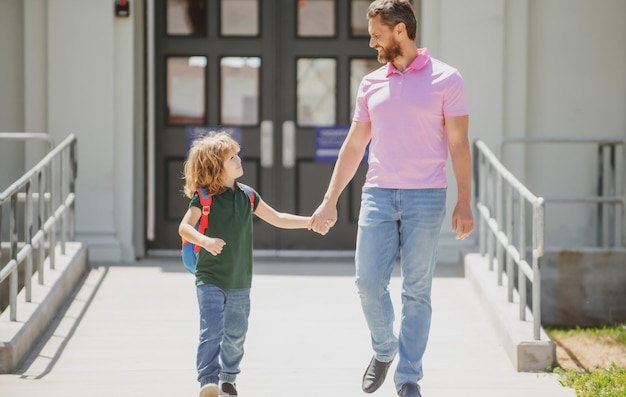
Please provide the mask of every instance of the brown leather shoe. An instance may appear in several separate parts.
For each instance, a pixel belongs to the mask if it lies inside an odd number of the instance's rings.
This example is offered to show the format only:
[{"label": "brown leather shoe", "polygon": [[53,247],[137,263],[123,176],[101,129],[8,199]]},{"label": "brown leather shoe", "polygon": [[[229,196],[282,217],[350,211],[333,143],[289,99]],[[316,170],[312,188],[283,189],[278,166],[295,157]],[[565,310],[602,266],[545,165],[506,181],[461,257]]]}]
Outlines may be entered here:
[{"label": "brown leather shoe", "polygon": [[363,377],[362,386],[362,390],[366,393],[373,393],[383,384],[388,370],[393,360],[388,362],[381,362],[376,360],[375,355],[371,361],[366,370]]},{"label": "brown leather shoe", "polygon": [[422,397],[419,388],[417,384],[409,383],[403,384],[398,394],[401,397]]}]

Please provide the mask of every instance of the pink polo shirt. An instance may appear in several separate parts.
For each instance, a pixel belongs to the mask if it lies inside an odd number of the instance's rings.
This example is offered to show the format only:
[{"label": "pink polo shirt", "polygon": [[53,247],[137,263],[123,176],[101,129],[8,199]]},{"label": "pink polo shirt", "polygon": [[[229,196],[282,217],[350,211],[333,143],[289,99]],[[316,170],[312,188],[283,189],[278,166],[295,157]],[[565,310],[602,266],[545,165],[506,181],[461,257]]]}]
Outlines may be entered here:
[{"label": "pink polo shirt", "polygon": [[365,76],[361,82],[357,95],[356,105],[353,121],[360,122],[371,122],[372,135],[369,150],[369,165],[364,187],[373,187],[402,189],[447,188],[445,167],[448,155],[448,141],[444,126],[444,117],[464,116],[468,114],[464,84],[461,76],[456,69],[438,60],[431,58],[426,48],[418,49],[419,55],[404,72],[400,72],[390,63]]}]

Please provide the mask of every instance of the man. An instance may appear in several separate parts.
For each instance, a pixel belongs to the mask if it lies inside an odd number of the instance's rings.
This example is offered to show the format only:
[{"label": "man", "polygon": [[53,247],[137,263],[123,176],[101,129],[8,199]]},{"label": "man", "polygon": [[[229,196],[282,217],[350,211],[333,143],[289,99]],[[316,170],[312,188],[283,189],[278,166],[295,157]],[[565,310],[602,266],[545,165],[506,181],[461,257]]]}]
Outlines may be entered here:
[{"label": "man", "polygon": [[[364,77],[359,88],[352,125],[341,150],[325,196],[309,223],[309,228],[324,232],[336,222],[338,197],[355,174],[369,142],[368,169],[362,195],[356,246],[356,284],[370,333],[374,356],[364,374],[362,388],[367,393],[372,393],[380,387],[395,356],[399,356],[394,381],[399,395],[403,397],[421,397],[418,381],[423,377],[422,362],[430,328],[431,312],[430,298],[433,273],[437,259],[437,245],[445,208],[447,186],[445,168],[449,150],[457,184],[458,196],[452,217],[452,227],[458,239],[465,239],[473,231],[473,218],[470,205],[471,189],[471,161],[468,137],[468,114],[463,81],[456,69],[430,57],[427,49],[417,49],[414,43],[417,25],[414,12],[409,0],[376,0],[371,3],[367,12],[370,47],[378,51],[378,60],[386,65]],[[389,294],[388,286],[398,252],[401,259],[402,281],[402,320],[398,335],[393,333],[394,311]]]}]

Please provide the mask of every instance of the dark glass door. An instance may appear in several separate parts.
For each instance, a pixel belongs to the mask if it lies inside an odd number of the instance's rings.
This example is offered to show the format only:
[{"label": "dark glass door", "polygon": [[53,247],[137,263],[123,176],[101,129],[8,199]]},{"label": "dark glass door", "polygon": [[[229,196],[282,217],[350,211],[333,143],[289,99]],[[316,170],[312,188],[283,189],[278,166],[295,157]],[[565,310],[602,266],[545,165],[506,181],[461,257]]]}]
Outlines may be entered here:
[{"label": "dark glass door", "polygon": [[[338,145],[351,119],[354,93],[362,76],[378,66],[375,52],[368,47],[367,27],[365,11],[369,1],[308,0],[304,1],[253,0],[168,0],[157,4],[155,15],[155,186],[156,204],[154,241],[147,242],[149,249],[179,249],[180,243],[176,227],[189,202],[182,194],[182,167],[190,135],[212,129],[226,129],[241,141],[245,174],[241,181],[254,187],[266,202],[279,211],[310,215],[321,201],[332,172],[334,147],[323,147],[325,134],[339,137],[333,141]],[[339,219],[331,233],[324,237],[307,230],[280,230],[255,220],[255,249],[354,249],[361,186],[366,167],[363,163],[354,181],[343,194],[339,203]]]}]

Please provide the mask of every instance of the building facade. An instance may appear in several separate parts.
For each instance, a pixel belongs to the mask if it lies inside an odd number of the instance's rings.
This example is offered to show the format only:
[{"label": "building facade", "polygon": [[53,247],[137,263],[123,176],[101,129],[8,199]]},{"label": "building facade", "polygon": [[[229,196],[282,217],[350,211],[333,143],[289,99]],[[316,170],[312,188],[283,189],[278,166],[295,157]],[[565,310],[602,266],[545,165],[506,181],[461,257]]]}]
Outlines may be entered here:
[{"label": "building facade", "polygon": [[[264,199],[280,210],[305,214],[313,211],[321,199],[332,171],[332,159],[323,158],[349,123],[358,78],[375,66],[375,51],[369,49],[364,11],[369,1],[188,0],[4,0],[0,2],[0,132],[48,132],[57,143],[72,132],[79,140],[76,231],[78,239],[88,243],[90,260],[120,262],[176,250],[180,242],[175,229],[188,201],[182,197],[181,169],[190,135],[207,129],[228,128],[241,140],[245,172],[244,181],[258,189]],[[603,138],[626,139],[626,3],[622,0],[414,0],[419,22],[418,46],[428,48],[431,55],[458,68],[466,81],[470,113],[470,138],[483,140],[497,152],[503,139],[512,137]],[[593,195],[598,191],[597,145],[535,145],[514,144],[502,148],[503,162],[537,195]],[[352,250],[364,164],[339,204],[340,221],[326,238],[304,231],[281,231],[256,223],[255,249]],[[589,227],[596,215],[595,206],[548,206],[546,232],[550,245],[594,245],[594,233]],[[43,153],[36,143],[0,143],[0,191],[23,174]],[[455,261],[465,247],[454,240],[449,222],[456,191],[450,183],[448,215],[442,228],[440,257]],[[617,157],[618,192],[623,192],[624,168],[623,155]],[[117,16],[115,8],[128,2],[129,16]]]}]

